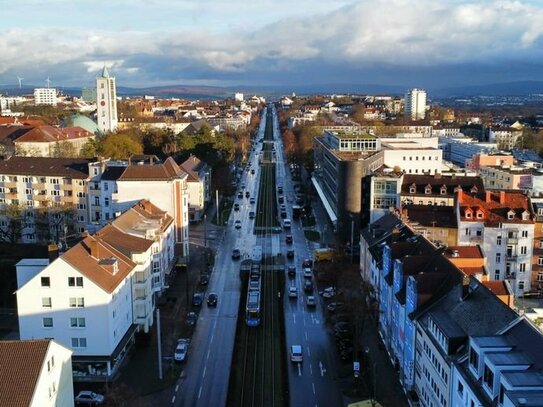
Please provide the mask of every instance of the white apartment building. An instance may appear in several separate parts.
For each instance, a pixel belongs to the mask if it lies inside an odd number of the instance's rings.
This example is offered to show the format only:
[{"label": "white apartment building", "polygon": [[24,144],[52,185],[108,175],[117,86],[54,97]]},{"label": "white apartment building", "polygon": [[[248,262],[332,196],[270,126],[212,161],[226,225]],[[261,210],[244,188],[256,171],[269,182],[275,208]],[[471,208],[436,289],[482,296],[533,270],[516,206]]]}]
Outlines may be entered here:
[{"label": "white apartment building", "polygon": [[486,254],[490,280],[509,280],[515,295],[521,295],[525,292],[529,292],[531,287],[532,260],[534,233],[534,223],[528,198],[522,192],[504,191],[487,191],[483,193],[470,193],[458,190],[456,208],[458,228],[458,245],[465,245],[480,244]]},{"label": "white apartment building", "polygon": [[0,359],[2,368],[0,370],[0,381],[4,391],[0,392],[0,406],[54,407],[74,407],[74,397],[71,358],[72,351],[68,348],[51,339],[39,339],[37,340],[20,340],[0,341]]},{"label": "white apartment building", "polygon": [[117,102],[115,78],[110,76],[105,65],[100,76],[96,78],[97,114],[97,122],[99,130],[103,133],[116,130],[118,120],[117,113]]},{"label": "white apartment building", "polygon": [[110,379],[116,372],[132,344],[136,330],[133,313],[133,297],[131,279],[138,265],[118,250],[99,238],[92,236],[87,237],[48,265],[48,260],[24,259],[17,264],[17,304],[21,339],[49,338],[53,337],[62,345],[73,350],[72,364],[74,379],[79,379],[101,381]]},{"label": "white apartment building", "polygon": [[426,91],[419,89],[415,88],[407,91],[405,95],[405,115],[413,120],[420,120],[425,118],[426,108]]},{"label": "white apartment building", "polygon": [[179,166],[188,174],[187,183],[188,188],[189,220],[191,222],[198,222],[202,220],[205,209],[212,198],[211,193],[211,168],[205,163],[200,160],[195,156],[191,156]]},{"label": "white apartment building", "polygon": [[57,98],[57,89],[53,88],[34,88],[34,101],[35,105],[49,105],[56,106],[58,101]]}]

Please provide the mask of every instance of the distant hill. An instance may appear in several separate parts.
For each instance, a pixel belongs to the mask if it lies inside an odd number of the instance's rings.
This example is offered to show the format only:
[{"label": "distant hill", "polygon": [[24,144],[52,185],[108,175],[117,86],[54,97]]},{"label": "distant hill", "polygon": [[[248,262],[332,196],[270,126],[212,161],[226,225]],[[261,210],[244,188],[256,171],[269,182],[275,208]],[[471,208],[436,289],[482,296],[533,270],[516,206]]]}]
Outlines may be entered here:
[{"label": "distant hill", "polygon": [[[402,96],[409,87],[398,85],[366,84],[331,84],[258,86],[231,86],[227,87],[182,85],[178,85],[138,88],[118,86],[117,90],[118,96],[133,97],[147,95],[166,98],[175,97],[189,99],[222,99],[228,97],[233,97],[234,92],[243,92],[247,97],[254,94],[263,95],[269,98],[274,98],[294,92],[298,95],[323,94],[381,94]],[[443,97],[459,97],[483,95],[488,96],[526,96],[532,94],[543,94],[543,81],[517,81],[519,82],[500,83],[481,85],[449,87],[445,88],[435,87],[426,87],[430,98]],[[0,85],[0,93],[12,95],[33,94],[34,85],[23,85],[22,89],[12,85]],[[81,87],[58,87],[63,93],[76,96],[81,94]]]}]

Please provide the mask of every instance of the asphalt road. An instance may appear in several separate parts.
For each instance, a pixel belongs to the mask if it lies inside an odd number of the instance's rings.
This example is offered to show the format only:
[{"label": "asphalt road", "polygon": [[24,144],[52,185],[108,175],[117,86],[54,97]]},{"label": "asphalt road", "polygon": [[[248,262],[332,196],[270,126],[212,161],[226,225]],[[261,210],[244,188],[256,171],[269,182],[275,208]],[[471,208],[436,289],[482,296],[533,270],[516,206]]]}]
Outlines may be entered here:
[{"label": "asphalt road", "polygon": [[[219,299],[217,308],[202,307],[184,368],[172,395],[171,404],[177,406],[224,406],[226,402],[240,295],[239,262],[231,259],[232,249],[239,248],[243,255],[250,256],[255,245],[260,245],[275,253],[285,253],[291,246],[295,251],[295,258],[288,262],[297,266],[296,278],[286,278],[287,284],[295,284],[298,288],[298,296],[296,300],[284,296],[285,306],[286,343],[287,349],[295,343],[303,346],[304,362],[299,364],[289,363],[289,394],[291,406],[343,406],[343,400],[336,381],[337,361],[335,347],[325,328],[322,299],[316,291],[317,307],[310,311],[305,304],[306,296],[303,290],[303,278],[301,265],[304,258],[313,258],[313,245],[306,241],[299,221],[293,220],[291,230],[271,237],[271,241],[263,242],[253,232],[254,219],[249,219],[249,212],[257,206],[249,204],[249,198],[235,199],[241,210],[232,212],[223,236],[213,236],[218,242],[215,266],[207,292],[217,292]],[[283,184],[288,215],[291,219],[295,194],[288,167],[285,162],[276,116],[274,116],[275,145],[277,162],[277,182]],[[245,184],[244,191],[248,190],[252,197],[258,198],[258,179],[259,175],[258,156],[262,144],[256,143],[256,149],[250,156],[251,167],[255,169],[255,174],[245,171],[239,184]],[[261,120],[258,138],[263,137],[265,120]],[[293,244],[287,245],[285,241],[286,234],[293,234]],[[235,220],[241,220],[242,229],[234,229]]]},{"label": "asphalt road", "polygon": [[[254,219],[249,219],[249,211],[255,210],[256,204],[250,205],[250,199],[245,197],[245,191],[249,191],[251,197],[258,197],[258,183],[259,169],[257,152],[261,150],[259,145],[250,155],[251,166],[255,169],[255,174],[244,171],[240,185],[245,184],[243,199],[236,198],[235,202],[240,204],[240,211],[232,211],[222,237],[214,234],[213,239],[219,239],[214,268],[207,290],[208,294],[214,292],[218,294],[218,303],[216,308],[208,308],[204,302],[190,346],[187,359],[178,383],[173,392],[171,403],[176,406],[224,406],[226,403],[230,370],[234,343],[240,296],[239,261],[231,258],[233,248],[240,248],[242,255],[250,255],[257,239],[253,232]],[[259,130],[259,137],[263,136],[265,120],[262,120]],[[237,219],[241,221],[242,229],[235,229],[234,224]]]}]

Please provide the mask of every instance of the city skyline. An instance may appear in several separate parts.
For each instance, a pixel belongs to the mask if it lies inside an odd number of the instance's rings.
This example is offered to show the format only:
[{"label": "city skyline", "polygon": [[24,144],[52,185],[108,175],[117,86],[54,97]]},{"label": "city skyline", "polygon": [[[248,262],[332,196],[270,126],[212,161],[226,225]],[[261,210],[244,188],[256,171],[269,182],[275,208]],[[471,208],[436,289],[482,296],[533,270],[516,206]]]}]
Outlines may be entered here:
[{"label": "city skyline", "polygon": [[266,1],[250,4],[238,0],[226,2],[209,1],[204,4],[195,1],[167,2],[160,0],[115,3],[55,0],[46,3],[29,0],[5,5],[0,51],[4,57],[0,64],[0,85],[17,84],[17,76],[24,78],[24,83],[39,85],[50,75],[52,86],[90,86],[105,64],[123,86],[137,87],[180,84],[229,86],[242,85],[298,85],[363,83],[397,86],[455,86],[542,79],[543,7],[536,1],[448,1],[435,2],[424,0],[414,3],[403,0],[353,1],[339,0],[328,2],[304,0],[298,2]]}]

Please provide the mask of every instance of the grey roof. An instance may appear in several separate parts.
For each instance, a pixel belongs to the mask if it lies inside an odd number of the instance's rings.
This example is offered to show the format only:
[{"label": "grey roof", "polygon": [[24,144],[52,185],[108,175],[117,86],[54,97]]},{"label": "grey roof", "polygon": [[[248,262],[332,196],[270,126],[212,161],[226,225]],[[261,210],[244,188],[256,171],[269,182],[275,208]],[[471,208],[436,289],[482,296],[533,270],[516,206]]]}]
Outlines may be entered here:
[{"label": "grey roof", "polygon": [[497,334],[500,330],[504,328],[518,317],[516,313],[508,307],[480,282],[471,276],[469,285],[470,289],[470,293],[466,296],[462,297],[462,284],[457,284],[444,296],[431,307],[428,312],[433,317],[433,313],[444,312],[448,314],[468,336],[477,336]]},{"label": "grey roof", "polygon": [[438,311],[432,314],[432,318],[442,331],[444,335],[450,338],[462,337],[465,336],[465,333],[461,327],[446,313],[442,311]]},{"label": "grey roof", "polygon": [[531,358],[533,364],[532,369],[543,369],[543,334],[530,321],[525,318],[521,318],[518,322],[507,329],[504,335],[510,343],[514,344],[517,350],[521,350]]},{"label": "grey roof", "polygon": [[482,348],[501,348],[508,347],[512,346],[510,342],[503,336],[478,336],[471,338],[471,342]]},{"label": "grey roof", "polygon": [[503,371],[502,374],[505,379],[512,385],[514,386],[531,387],[529,386],[541,387],[543,384],[543,371]]},{"label": "grey roof", "polygon": [[101,177],[101,180],[106,181],[116,181],[123,173],[126,169],[126,166],[107,166]]},{"label": "grey roof", "polygon": [[512,149],[512,153],[514,158],[519,161],[532,161],[534,162],[543,163],[543,160],[536,151],[529,149]]},{"label": "grey roof", "polygon": [[485,354],[485,357],[495,365],[514,365],[512,366],[521,365],[529,365],[530,361],[529,357],[521,351],[512,351],[508,352],[489,352]]},{"label": "grey roof", "polygon": [[529,392],[531,391],[516,391],[514,392],[506,392],[507,396],[516,407],[539,407],[543,406],[543,391]]}]

